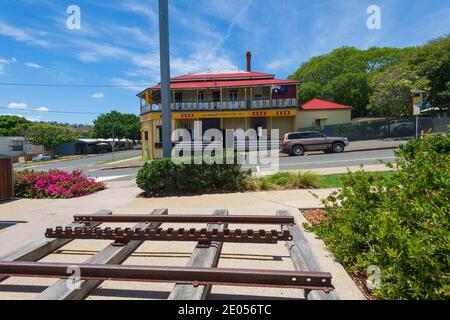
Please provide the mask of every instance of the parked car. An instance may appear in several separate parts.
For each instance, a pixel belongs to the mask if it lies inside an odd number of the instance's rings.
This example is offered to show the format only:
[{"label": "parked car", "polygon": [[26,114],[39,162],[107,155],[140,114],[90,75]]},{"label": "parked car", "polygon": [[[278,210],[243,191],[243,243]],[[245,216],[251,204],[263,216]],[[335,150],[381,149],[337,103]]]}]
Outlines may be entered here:
[{"label": "parked car", "polygon": [[399,120],[395,120],[391,121],[389,125],[385,125],[380,128],[380,130],[381,134],[388,135],[401,136],[405,136],[414,135],[416,123],[413,121],[406,119],[401,119]]},{"label": "parked car", "polygon": [[346,147],[350,145],[348,138],[338,137],[328,137],[322,133],[317,131],[308,131],[304,132],[299,132],[289,133],[284,136],[281,142],[280,148],[282,152],[290,155],[291,156],[302,156],[307,151],[323,151],[326,153],[340,153],[344,151]]},{"label": "parked car", "polygon": [[32,158],[33,163],[34,162],[43,161],[47,161],[52,160],[52,156],[47,154],[41,154],[37,156]]},{"label": "parked car", "polygon": [[141,144],[137,144],[133,146],[133,149],[136,150],[142,150],[142,145]]}]

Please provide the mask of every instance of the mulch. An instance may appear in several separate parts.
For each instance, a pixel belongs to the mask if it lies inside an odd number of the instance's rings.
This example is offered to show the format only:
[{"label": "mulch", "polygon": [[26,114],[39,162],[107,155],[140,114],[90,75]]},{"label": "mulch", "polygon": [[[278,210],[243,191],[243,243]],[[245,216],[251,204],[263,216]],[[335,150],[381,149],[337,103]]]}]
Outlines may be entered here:
[{"label": "mulch", "polygon": [[302,211],[302,212],[304,216],[310,224],[314,226],[322,223],[327,220],[327,216],[325,210],[323,209],[308,209],[310,210],[306,210]]}]

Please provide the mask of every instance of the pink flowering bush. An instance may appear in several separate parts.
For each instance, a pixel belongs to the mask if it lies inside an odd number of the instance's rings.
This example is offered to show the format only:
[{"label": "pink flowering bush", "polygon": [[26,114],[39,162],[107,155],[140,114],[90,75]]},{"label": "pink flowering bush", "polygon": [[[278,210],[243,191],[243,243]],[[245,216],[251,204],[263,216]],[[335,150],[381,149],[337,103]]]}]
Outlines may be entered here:
[{"label": "pink flowering bush", "polygon": [[84,176],[81,171],[77,170],[70,173],[54,169],[48,172],[24,171],[16,172],[15,177],[15,193],[17,197],[27,198],[42,199],[48,198],[55,199],[64,199],[82,197],[105,189],[106,187],[104,183],[95,182],[95,179]]}]

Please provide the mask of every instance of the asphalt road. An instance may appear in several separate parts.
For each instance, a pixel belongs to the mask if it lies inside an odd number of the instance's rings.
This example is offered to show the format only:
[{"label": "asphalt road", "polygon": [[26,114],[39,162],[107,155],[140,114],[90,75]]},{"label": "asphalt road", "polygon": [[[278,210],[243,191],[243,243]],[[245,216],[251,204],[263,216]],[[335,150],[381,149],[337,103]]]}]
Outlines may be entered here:
[{"label": "asphalt road", "polygon": [[[386,150],[380,150],[352,152],[346,152],[338,154],[311,153],[301,157],[282,157],[279,161],[279,170],[284,171],[293,170],[326,168],[345,167],[365,165],[373,165],[380,164],[380,161],[388,162],[392,162],[395,160],[393,148]],[[254,166],[248,166],[253,170],[265,171],[264,165],[257,168]]]},{"label": "asphalt road", "polygon": [[80,159],[63,161],[59,162],[38,164],[34,166],[28,167],[24,167],[18,166],[14,169],[19,170],[30,169],[38,171],[47,171],[51,169],[57,169],[65,171],[71,171],[79,169],[85,172],[89,176],[100,176],[98,175],[88,174],[91,172],[95,172],[105,166],[111,166],[106,164],[102,164],[102,162],[114,161],[118,161],[134,157],[137,157],[141,155],[141,150],[133,150],[131,151],[118,152],[113,155],[111,153],[99,155],[94,157],[89,157]]},{"label": "asphalt road", "polygon": [[[305,169],[329,168],[379,164],[380,161],[391,162],[395,161],[394,154],[394,150],[390,150],[381,150],[354,152],[346,152],[339,154],[333,154],[313,153],[300,157],[283,157],[279,159],[279,170],[283,171]],[[111,154],[88,158],[38,165],[30,169],[42,171],[46,171],[50,169],[58,169],[66,171],[72,171],[78,169],[82,170],[87,176],[91,177],[100,178],[100,181],[125,181],[134,179],[139,169],[137,168],[131,168],[108,170],[102,170],[106,167],[114,166],[110,164],[100,164],[103,162],[112,160]],[[140,156],[141,151],[129,151],[115,154],[114,160],[121,160]],[[251,166],[245,166],[245,168],[249,168],[255,171],[273,171],[269,168]],[[127,162],[125,161],[115,166],[126,166]]]}]

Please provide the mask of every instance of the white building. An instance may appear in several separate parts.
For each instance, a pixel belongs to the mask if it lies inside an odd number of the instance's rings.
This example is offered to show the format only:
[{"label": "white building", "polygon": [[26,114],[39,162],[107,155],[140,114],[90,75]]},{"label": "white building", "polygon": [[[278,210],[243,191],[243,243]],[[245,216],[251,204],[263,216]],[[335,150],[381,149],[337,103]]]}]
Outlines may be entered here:
[{"label": "white building", "polygon": [[0,137],[0,154],[7,155],[7,156],[16,157],[28,155],[34,155],[44,153],[45,151],[43,146],[31,144],[26,142],[24,137]]}]

